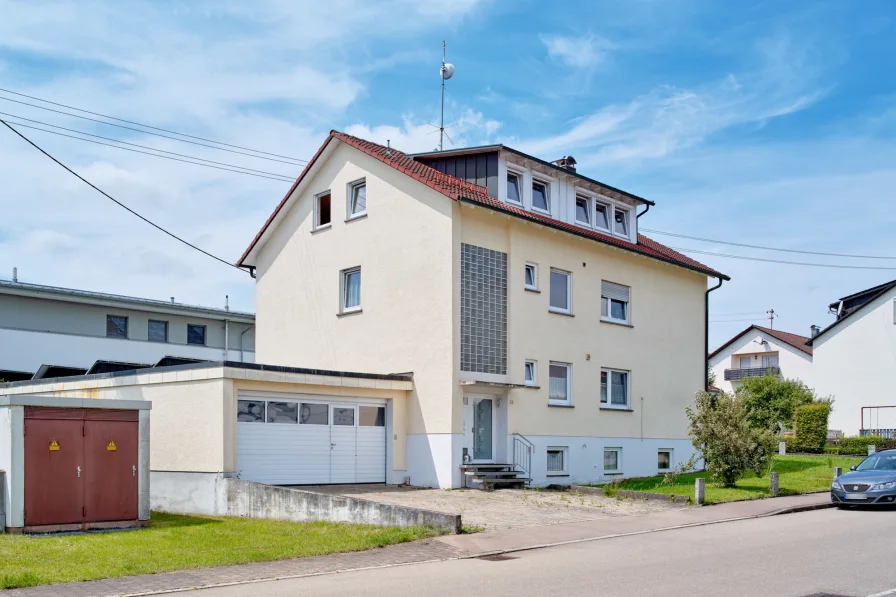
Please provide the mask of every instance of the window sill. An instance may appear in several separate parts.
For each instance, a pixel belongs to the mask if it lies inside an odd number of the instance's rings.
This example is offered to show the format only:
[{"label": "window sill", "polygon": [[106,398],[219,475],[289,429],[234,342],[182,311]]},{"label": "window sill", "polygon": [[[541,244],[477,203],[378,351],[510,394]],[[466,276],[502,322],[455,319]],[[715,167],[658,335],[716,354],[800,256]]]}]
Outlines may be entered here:
[{"label": "window sill", "polygon": [[347,223],[353,221],[362,219],[367,217],[367,212],[363,212],[365,213],[357,214],[349,217],[344,221]]},{"label": "window sill", "polygon": [[363,309],[358,308],[360,309],[352,309],[354,310],[340,312],[336,315],[338,318],[356,315],[363,313]]},{"label": "window sill", "polygon": [[552,217],[552,215],[550,211],[549,211],[534,207],[532,207],[531,210],[532,212]]},{"label": "window sill", "polygon": [[620,476],[624,474],[622,471],[605,471],[603,472],[604,476]]},{"label": "window sill", "polygon": [[627,322],[616,320],[605,318],[601,318],[601,323],[604,323],[624,327],[633,328],[634,326]]},{"label": "window sill", "polygon": [[575,315],[570,312],[558,310],[553,308],[549,308],[549,312],[555,314],[570,317],[575,317]]},{"label": "window sill", "polygon": [[524,389],[531,389],[536,390],[541,389],[541,386],[533,384],[524,384]]},{"label": "window sill", "polygon": [[541,294],[541,291],[535,288],[524,287],[524,290],[528,292],[537,293]]},{"label": "window sill", "polygon": [[599,409],[603,411],[609,411],[630,412],[634,412],[634,409],[626,407],[624,408],[620,407],[604,406],[600,406]]},{"label": "window sill", "polygon": [[555,473],[546,473],[547,478],[548,477],[569,477],[570,475],[569,473],[565,473],[557,472]]},{"label": "window sill", "polygon": [[329,223],[313,228],[311,232],[312,234],[326,230],[331,228],[333,223]]},{"label": "window sill", "polygon": [[574,408],[574,405],[567,403],[554,403],[550,402],[549,401],[548,406],[554,408]]}]

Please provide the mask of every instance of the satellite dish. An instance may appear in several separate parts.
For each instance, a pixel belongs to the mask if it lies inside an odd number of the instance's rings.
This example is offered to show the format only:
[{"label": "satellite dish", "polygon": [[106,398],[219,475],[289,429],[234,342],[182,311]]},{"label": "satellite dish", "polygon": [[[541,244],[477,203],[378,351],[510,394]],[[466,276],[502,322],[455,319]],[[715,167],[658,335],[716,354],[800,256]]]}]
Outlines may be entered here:
[{"label": "satellite dish", "polygon": [[443,63],[441,70],[441,75],[444,80],[449,80],[454,75],[455,71],[455,65],[448,63]]}]

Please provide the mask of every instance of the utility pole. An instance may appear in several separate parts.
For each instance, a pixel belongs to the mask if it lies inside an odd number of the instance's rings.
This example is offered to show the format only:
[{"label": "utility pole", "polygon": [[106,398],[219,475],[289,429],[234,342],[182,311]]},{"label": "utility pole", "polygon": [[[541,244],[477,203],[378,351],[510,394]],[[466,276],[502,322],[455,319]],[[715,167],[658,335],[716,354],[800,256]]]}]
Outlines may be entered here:
[{"label": "utility pole", "polygon": [[777,315],[774,310],[775,309],[771,309],[766,312],[768,314],[769,322],[769,328],[774,330],[773,326],[774,318],[778,316]]}]

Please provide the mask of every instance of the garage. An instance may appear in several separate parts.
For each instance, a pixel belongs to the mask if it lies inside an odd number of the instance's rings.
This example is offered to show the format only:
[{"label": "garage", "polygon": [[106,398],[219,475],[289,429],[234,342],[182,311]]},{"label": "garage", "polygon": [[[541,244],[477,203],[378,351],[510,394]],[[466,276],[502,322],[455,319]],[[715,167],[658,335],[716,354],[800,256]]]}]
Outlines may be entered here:
[{"label": "garage", "polygon": [[239,392],[237,404],[237,468],[240,479],[268,484],[287,485],[381,483],[386,482],[386,401],[367,398],[341,397],[310,395]]}]

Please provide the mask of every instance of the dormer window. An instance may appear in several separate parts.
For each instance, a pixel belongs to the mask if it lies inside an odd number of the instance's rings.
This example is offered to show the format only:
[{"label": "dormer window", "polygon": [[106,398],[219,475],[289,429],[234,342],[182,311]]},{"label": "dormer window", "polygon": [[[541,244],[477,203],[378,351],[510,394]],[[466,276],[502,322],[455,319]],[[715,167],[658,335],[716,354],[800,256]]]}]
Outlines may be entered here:
[{"label": "dormer window", "polygon": [[596,203],[595,218],[595,226],[600,229],[608,231],[610,230],[610,206],[602,203]]},{"label": "dormer window", "polygon": [[508,171],[507,176],[507,201],[518,204],[522,204],[521,193],[520,175],[514,172]]},{"label": "dormer window", "polygon": [[533,209],[545,212],[550,212],[550,205],[549,188],[547,183],[537,180],[533,180],[532,187],[532,207]]},{"label": "dormer window", "polygon": [[576,196],[576,208],[575,219],[577,223],[590,226],[591,222],[590,213],[590,199],[582,196]]},{"label": "dormer window", "polygon": [[614,210],[614,232],[619,235],[627,237],[629,236],[629,211],[616,207]]}]

